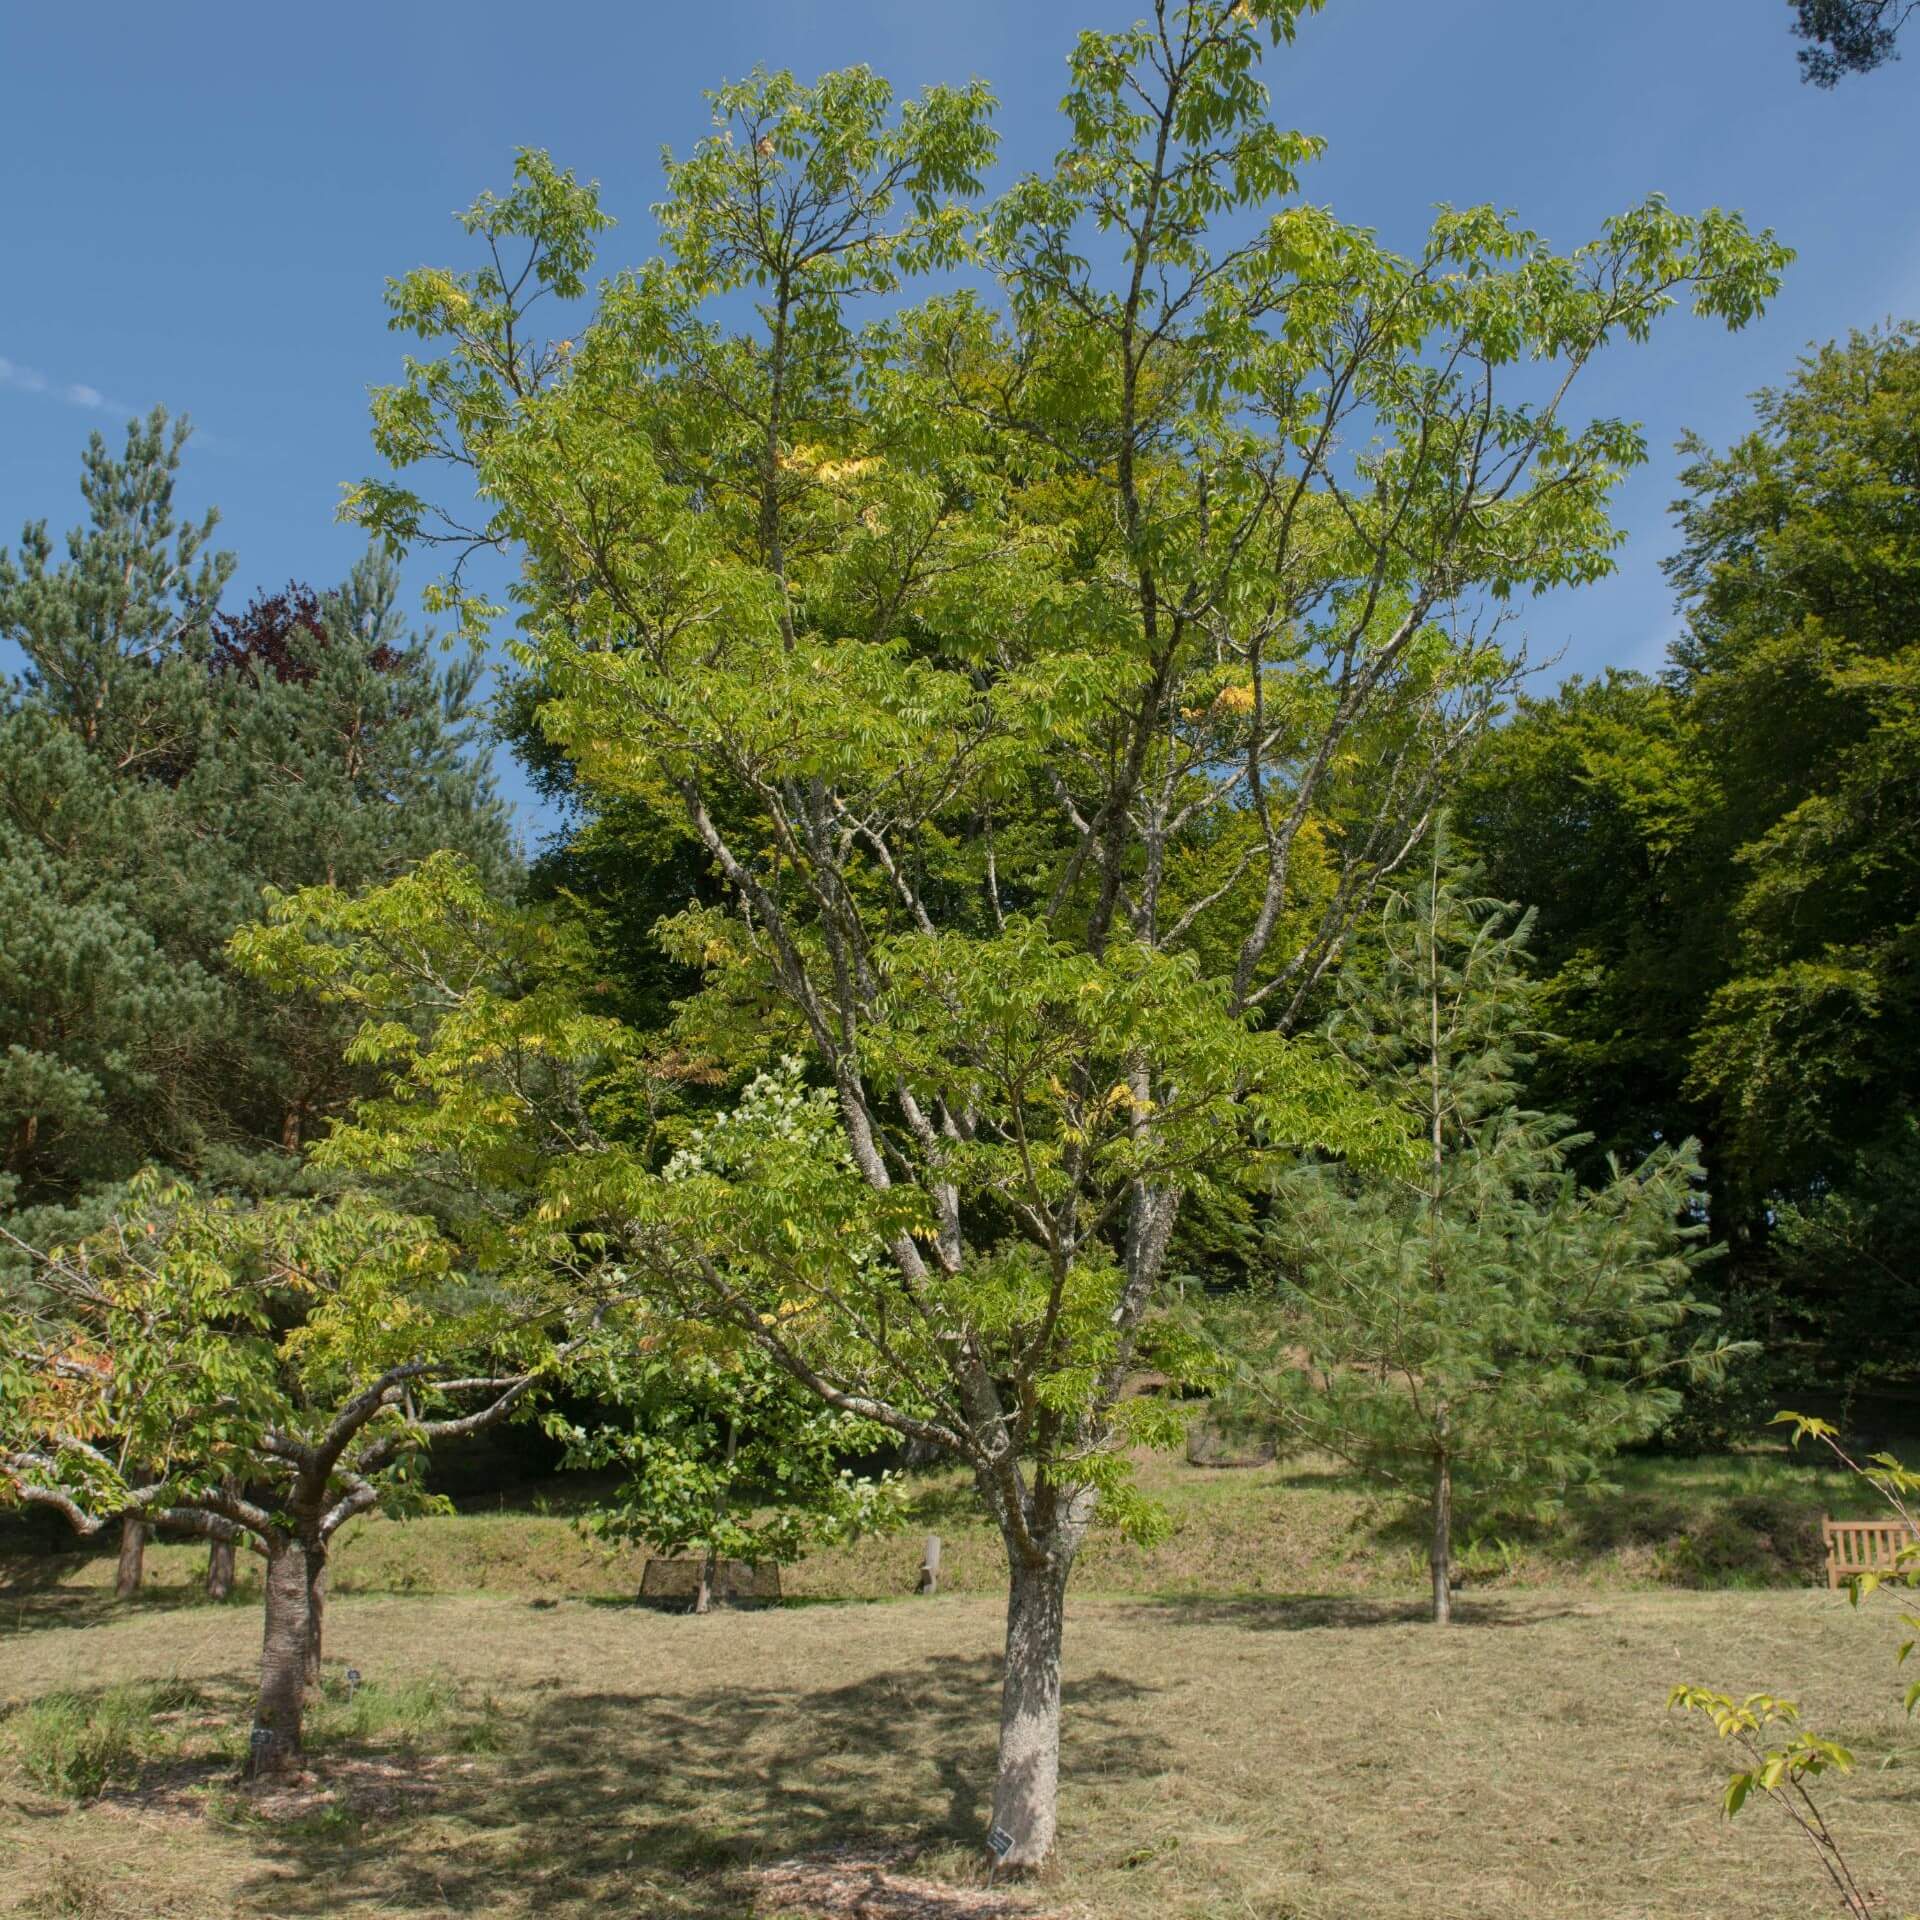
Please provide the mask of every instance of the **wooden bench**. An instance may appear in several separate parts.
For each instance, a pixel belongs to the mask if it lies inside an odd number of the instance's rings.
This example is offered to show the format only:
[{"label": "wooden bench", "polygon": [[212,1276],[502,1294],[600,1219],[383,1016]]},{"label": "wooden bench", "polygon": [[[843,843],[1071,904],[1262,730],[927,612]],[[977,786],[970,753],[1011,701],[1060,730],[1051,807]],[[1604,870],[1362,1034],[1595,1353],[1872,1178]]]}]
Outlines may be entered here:
[{"label": "wooden bench", "polygon": [[1902,1550],[1920,1542],[1912,1529],[1898,1520],[1840,1521],[1825,1518],[1822,1527],[1827,1556],[1829,1590],[1840,1590],[1855,1576],[1868,1571],[1891,1572],[1897,1568]]}]

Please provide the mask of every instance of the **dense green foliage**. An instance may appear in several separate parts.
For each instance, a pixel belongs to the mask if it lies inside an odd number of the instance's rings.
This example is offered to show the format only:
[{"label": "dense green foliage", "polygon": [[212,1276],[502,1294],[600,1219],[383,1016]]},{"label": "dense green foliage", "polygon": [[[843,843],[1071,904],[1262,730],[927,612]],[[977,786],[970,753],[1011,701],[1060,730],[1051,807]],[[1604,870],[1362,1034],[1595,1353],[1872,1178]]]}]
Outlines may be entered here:
[{"label": "dense green foliage", "polygon": [[[1258,67],[1318,0],[1156,0],[1149,21],[1076,44],[1058,160],[990,195],[993,102],[979,83],[898,100],[874,73],[755,74],[712,95],[713,132],[668,167],[651,255],[592,285],[611,220],[594,188],[532,151],[461,219],[477,263],[393,282],[391,320],[417,347],[373,411],[387,473],[350,490],[348,511],[381,544],[341,587],[218,609],[232,565],[171,507],[184,436],[158,415],[87,455],[89,518],[58,565],[43,524],[0,560],[0,628],[28,661],[0,702],[0,1202],[37,1280],[0,1301],[0,1484],[95,1531],[119,1514],[262,1548],[269,1600],[256,1756],[297,1750],[334,1532],[365,1510],[417,1506],[417,1456],[521,1410],[565,1369],[578,1396],[549,1419],[572,1464],[628,1470],[593,1524],[678,1554],[775,1561],[887,1518],[892,1490],[849,1469],[882,1441],[959,1464],[1005,1550],[1009,1588],[994,1852],[1031,1869],[1053,1846],[1066,1585],[1096,1524],[1146,1542],[1165,1529],[1135,1470],[1229,1365],[1270,1416],[1428,1506],[1436,1616],[1448,1616],[1455,1506],[1483,1519],[1559,1493],[1674,1419],[1678,1378],[1726,1357],[1690,1338],[1695,1243],[1723,1237],[1741,1331],[1766,1300],[1854,1375],[1912,1365],[1920,988],[1920,331],[1900,328],[1815,355],[1730,452],[1690,446],[1673,574],[1687,626],[1664,680],[1618,673],[1507,709],[1525,665],[1503,636],[1518,600],[1608,572],[1613,488],[1645,451],[1631,422],[1572,413],[1578,376],[1679,304],[1737,328],[1770,298],[1789,254],[1731,214],[1642,203],[1565,255],[1493,207],[1446,208],[1404,257],[1305,197],[1317,140],[1273,125]],[[461,556],[431,598],[476,642],[495,616],[460,573],[480,547],[514,556],[518,641],[499,721],[565,825],[526,887],[474,742],[479,652],[447,666],[401,628],[389,552],[439,542]],[[1196,1332],[1184,1282],[1248,1272],[1230,1354]],[[1808,4],[1800,30],[1847,65],[1886,57],[1883,29]],[[1437,822],[1456,800],[1460,834],[1509,908],[1466,897]]]},{"label": "dense green foliage", "polygon": [[[401,1509],[420,1497],[409,1471],[448,1418],[444,1382],[466,1376],[466,1388],[501,1387],[551,1354],[549,1301],[534,1279],[481,1271],[430,1223],[352,1194],[338,1201],[210,1202],[144,1173],[129,1184],[127,1205],[96,1233],[47,1257],[39,1300],[0,1312],[0,1455],[20,1482],[89,1520],[128,1508],[231,1519],[238,1528],[265,1533],[264,1515],[284,1523],[310,1451],[324,1451],[316,1523],[344,1501],[327,1531],[375,1505]],[[377,1381],[359,1418],[350,1413]]]},{"label": "dense green foliage", "polygon": [[[1579,376],[1679,304],[1736,328],[1763,308],[1791,256],[1736,215],[1644,202],[1561,255],[1504,211],[1446,206],[1404,257],[1304,196],[1318,141],[1271,122],[1258,64],[1321,0],[1154,0],[1148,21],[1077,41],[1056,162],[990,195],[993,102],[980,82],[900,100],[864,66],[805,83],[764,69],[711,95],[713,131],[668,170],[651,256],[592,285],[611,220],[592,187],[532,150],[461,218],[477,264],[390,283],[391,324],[418,344],[373,410],[386,472],[347,493],[374,547],[343,584],[220,607],[234,562],[173,510],[186,429],[136,420],[119,458],[95,435],[64,559],[38,521],[0,561],[0,632],[26,664],[0,691],[0,1496],[122,1537],[121,1599],[150,1529],[213,1543],[210,1590],[244,1544],[264,1561],[264,1635],[246,1775],[289,1772],[319,1683],[332,1546],[362,1516],[422,1513],[429,1454],[536,1411],[565,1464],[601,1472],[582,1530],[697,1561],[701,1613],[723,1561],[787,1562],[908,1518],[886,1456],[943,1461],[1004,1557],[1008,1604],[988,1848],[999,1871],[1042,1868],[1055,1845],[1066,1589],[1083,1549],[1144,1553],[1174,1530],[1141,1478],[1212,1388],[1216,1419],[1270,1422],[1425,1514],[1435,1621],[1451,1618],[1457,1532],[1557,1506],[1746,1358],[1853,1386],[1914,1368],[1920,1211],[1920,327],[1895,328],[1814,354],[1729,451],[1689,443],[1672,576],[1686,620],[1664,679],[1617,673],[1525,699],[1514,603],[1609,571],[1612,490],[1645,451],[1631,422],[1572,413]],[[1679,1688],[1748,1758],[1726,1800],[1775,1795],[1813,1840],[1850,1913],[1870,1913],[1808,1786],[1853,1759],[1779,1699]],[[160,1697],[60,1694],[22,1720],[16,1745],[41,1786],[88,1796],[147,1770]],[[461,574],[478,549],[511,556],[518,639],[493,722],[564,822],[530,877],[518,868],[478,741],[486,605]],[[1799,0],[1807,76],[1822,85],[1890,59],[1905,1]],[[398,617],[393,560],[411,544],[458,555],[430,598],[470,645],[449,664]],[[1695,1335],[1702,1245],[1724,1238],[1733,1341]],[[406,1686],[362,1700],[358,1726],[439,1711]],[[1738,1388],[1684,1410],[1694,1432],[1738,1424]],[[1887,1454],[1877,1479],[1911,1529],[1913,1476]]]},{"label": "dense green foliage", "polygon": [[642,1543],[662,1554],[761,1564],[788,1564],[813,1549],[886,1527],[900,1516],[891,1477],[857,1473],[848,1462],[888,1440],[885,1430],[828,1409],[747,1341],[702,1337],[701,1330],[664,1327],[637,1340],[638,1349],[580,1383],[625,1417],[588,1426],[555,1414],[548,1424],[567,1445],[568,1466],[622,1469],[619,1488],[596,1501],[587,1524],[600,1538]]},{"label": "dense green foliage", "polygon": [[476,747],[478,661],[439,662],[430,641],[404,634],[391,567],[371,558],[326,596],[295,587],[226,616],[217,604],[234,562],[208,548],[214,520],[179,524],[172,501],[187,432],[158,415],[131,425],[120,457],[95,435],[82,478],[88,516],[59,557],[43,522],[27,527],[17,555],[0,552],[0,633],[24,653],[25,673],[0,688],[0,1204],[20,1210],[30,1236],[86,1224],[138,1167],[160,1163],[217,1185],[269,1192],[291,1179],[302,1141],[366,1084],[341,1064],[347,1031],[312,1008],[259,992],[225,962],[231,932],[260,913],[266,889],[329,881],[357,887],[390,878],[436,847],[459,846],[505,885],[512,869],[506,822]]},{"label": "dense green foliage", "polygon": [[1920,1272],[1900,1223],[1912,1217],[1912,1135],[1920,1100],[1920,330],[1907,326],[1833,345],[1808,358],[1789,388],[1759,396],[1757,429],[1723,455],[1692,446],[1673,573],[1687,624],[1664,681],[1617,674],[1530,702],[1490,740],[1461,806],[1462,825],[1500,893],[1537,905],[1549,1030],[1530,1092],[1593,1127],[1599,1150],[1637,1155],[1663,1137],[1700,1136],[1710,1172],[1717,1234],[1732,1247],[1734,1278],[1751,1296],[1778,1280],[1787,1286],[1777,1341],[1800,1327],[1838,1369],[1911,1368]]},{"label": "dense green foliage", "polygon": [[1794,33],[1806,43],[1797,53],[1804,79],[1817,86],[1831,90],[1844,75],[1869,72],[1898,57],[1898,36],[1916,9],[1916,0],[1793,0],[1795,12]]},{"label": "dense green foliage", "polygon": [[547,1263],[503,1266],[482,1248],[355,1191],[323,1201],[208,1199],[147,1170],[132,1177],[108,1223],[70,1247],[30,1252],[36,1284],[0,1296],[0,1479],[10,1499],[60,1512],[84,1535],[121,1522],[191,1533],[227,1551],[244,1542],[265,1558],[265,1632],[249,1771],[280,1772],[299,1754],[308,1691],[319,1680],[328,1552],[340,1529],[368,1511],[411,1512],[428,1503],[417,1478],[423,1454],[509,1419],[598,1328],[598,1317],[576,1288],[556,1289]]}]

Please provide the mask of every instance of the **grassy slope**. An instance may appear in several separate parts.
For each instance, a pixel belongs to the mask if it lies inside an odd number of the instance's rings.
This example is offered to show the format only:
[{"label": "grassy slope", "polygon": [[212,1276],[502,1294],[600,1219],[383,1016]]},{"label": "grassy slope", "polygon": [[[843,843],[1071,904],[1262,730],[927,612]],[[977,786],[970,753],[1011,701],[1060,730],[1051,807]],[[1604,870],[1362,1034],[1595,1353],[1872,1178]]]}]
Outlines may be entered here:
[{"label": "grassy slope", "polygon": [[[1806,1586],[1821,1577],[1820,1515],[1874,1511],[1847,1476],[1776,1451],[1702,1460],[1634,1459],[1618,1465],[1618,1492],[1583,1499],[1545,1525],[1462,1526],[1461,1560],[1470,1589]],[[1297,1592],[1412,1595],[1426,1588],[1423,1535],[1394,1505],[1341,1474],[1293,1462],[1255,1470],[1196,1470],[1181,1460],[1148,1456],[1141,1477],[1174,1522],[1170,1538],[1150,1549],[1096,1533],[1076,1572],[1076,1590],[1118,1594]],[[365,1520],[342,1541],[334,1566],[335,1591],[611,1596],[635,1590],[645,1553],[611,1550],[582,1537],[568,1510],[580,1500],[576,1484],[561,1481],[548,1501],[406,1523]],[[1004,1559],[960,1475],[917,1481],[913,1523],[903,1534],[816,1556],[785,1575],[787,1592],[806,1597],[875,1598],[911,1593],[925,1531],[943,1536],[943,1585],[950,1591],[997,1595],[1004,1587]],[[160,1543],[149,1550],[149,1577],[161,1590],[190,1588],[204,1563],[204,1549]],[[110,1555],[68,1555],[16,1572],[85,1585],[111,1582]]]},{"label": "grassy slope", "polygon": [[[117,1610],[73,1593],[41,1600],[38,1627],[0,1640],[0,1697],[31,1698],[58,1686],[167,1674],[198,1689],[174,1758],[149,1765],[141,1787],[68,1811],[0,1770],[0,1910],[67,1920],[452,1916],[513,1920],[610,1914],[701,1920],[783,1912],[754,1889],[752,1865],[842,1842],[903,1841],[926,1849],[925,1870],[956,1883],[974,1876],[994,1735],[999,1607],[975,1596],[687,1618],[572,1599],[547,1604],[499,1595],[349,1597],[333,1610],[334,1659],[403,1692],[431,1672],[445,1711],[344,1727],[337,1699],[318,1792],[264,1817],[223,1785],[258,1640],[253,1609],[169,1606]],[[1867,1766],[1835,1796],[1850,1843],[1898,1913],[1920,1896],[1920,1752],[1896,1703],[1889,1620],[1866,1621],[1826,1593],[1501,1595],[1468,1602],[1463,1624],[1443,1634],[1410,1619],[1405,1605],[1365,1600],[1080,1601],[1072,1610],[1061,1873],[1041,1896],[1047,1910],[1114,1920],[1309,1920],[1637,1916],[1697,1920],[1824,1908],[1803,1844],[1763,1807],[1732,1830],[1714,1812],[1723,1759],[1710,1734],[1662,1711],[1666,1681],[1684,1675],[1742,1689],[1789,1676],[1816,1721],[1855,1744]]]}]

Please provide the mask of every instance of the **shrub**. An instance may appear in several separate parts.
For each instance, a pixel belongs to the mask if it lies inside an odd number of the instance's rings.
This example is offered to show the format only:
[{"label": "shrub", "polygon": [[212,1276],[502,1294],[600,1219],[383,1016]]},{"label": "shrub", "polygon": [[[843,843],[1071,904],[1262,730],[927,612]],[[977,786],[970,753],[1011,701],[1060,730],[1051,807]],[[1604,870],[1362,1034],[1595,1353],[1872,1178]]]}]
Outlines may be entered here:
[{"label": "shrub", "polygon": [[428,1676],[391,1682],[369,1681],[350,1690],[338,1680],[329,1680],[312,1725],[311,1746],[344,1743],[380,1743],[411,1747],[425,1742],[452,1718],[457,1703],[454,1689],[444,1677]]},{"label": "shrub", "polygon": [[47,1793],[75,1799],[95,1798],[110,1786],[135,1781],[144,1763],[170,1743],[166,1730],[155,1725],[156,1716],[177,1712],[202,1701],[197,1688],[173,1679],[158,1684],[126,1684],[94,1693],[60,1691],[29,1704],[13,1716],[12,1739],[27,1778]]}]

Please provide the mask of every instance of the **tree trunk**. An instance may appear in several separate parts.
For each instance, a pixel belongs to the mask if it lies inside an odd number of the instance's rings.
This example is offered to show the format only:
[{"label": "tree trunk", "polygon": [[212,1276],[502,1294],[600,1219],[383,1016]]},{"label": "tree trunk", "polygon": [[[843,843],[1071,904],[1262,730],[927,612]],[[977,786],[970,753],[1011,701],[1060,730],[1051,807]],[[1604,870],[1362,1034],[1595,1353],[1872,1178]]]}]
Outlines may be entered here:
[{"label": "tree trunk", "polygon": [[[1443,828],[1436,824],[1431,833],[1431,868],[1425,960],[1429,973],[1430,1186],[1427,1195],[1429,1284],[1436,1296],[1444,1294],[1447,1284],[1441,1258],[1441,1217],[1445,1191],[1445,1121],[1448,1103],[1444,1092],[1440,1010],[1441,992],[1439,957]],[[1436,1625],[1451,1621],[1451,1564],[1452,1488],[1450,1458],[1450,1408],[1441,1400],[1435,1409],[1435,1467],[1432,1491],[1430,1566],[1432,1585],[1431,1618]]]},{"label": "tree trunk", "polygon": [[302,1542],[279,1535],[267,1543],[264,1633],[260,1688],[246,1773],[251,1779],[282,1772],[295,1765],[301,1746],[301,1730],[307,1690],[307,1664],[311,1639],[309,1616],[310,1592],[308,1557]]},{"label": "tree trunk", "polygon": [[115,1598],[122,1600],[131,1599],[142,1583],[146,1529],[142,1519],[129,1515],[122,1520],[115,1586]]},{"label": "tree trunk", "polygon": [[[728,1509],[728,1485],[737,1453],[738,1431],[737,1420],[729,1416],[724,1461],[727,1472],[721,1483],[715,1502],[717,1522],[724,1523]],[[703,1615],[709,1612],[712,1604],[719,1564],[718,1550],[710,1548],[703,1559],[694,1612]]]},{"label": "tree trunk", "polygon": [[206,1580],[206,1591],[209,1601],[221,1602],[230,1598],[235,1583],[235,1545],[232,1540],[215,1538],[210,1544]]},{"label": "tree trunk", "polygon": [[307,1597],[305,1679],[309,1690],[320,1682],[328,1567],[327,1551],[323,1544],[309,1542],[306,1548]]},{"label": "tree trunk", "polygon": [[1063,1556],[1034,1565],[1015,1558],[1011,1569],[997,1777],[993,1800],[990,1846],[1006,1869],[1036,1868],[1052,1851],[1056,1830],[1064,1599],[1071,1558]]}]

